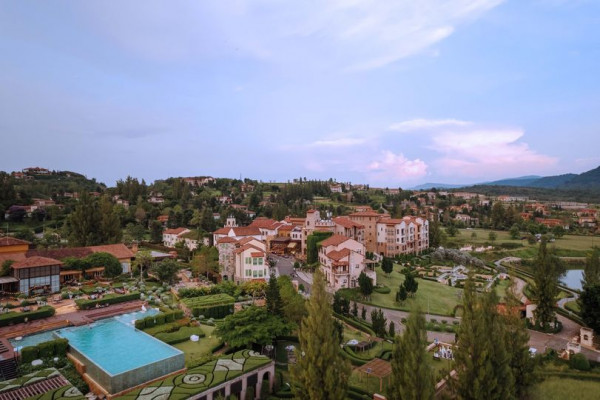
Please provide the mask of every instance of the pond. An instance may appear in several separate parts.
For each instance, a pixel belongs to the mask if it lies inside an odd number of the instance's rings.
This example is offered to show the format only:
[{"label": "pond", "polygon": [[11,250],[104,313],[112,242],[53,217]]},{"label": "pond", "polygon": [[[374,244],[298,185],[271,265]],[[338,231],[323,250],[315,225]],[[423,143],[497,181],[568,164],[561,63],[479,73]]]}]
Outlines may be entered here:
[{"label": "pond", "polygon": [[581,290],[582,288],[581,281],[583,278],[583,270],[579,269],[572,270],[567,270],[566,274],[560,281],[569,288]]}]

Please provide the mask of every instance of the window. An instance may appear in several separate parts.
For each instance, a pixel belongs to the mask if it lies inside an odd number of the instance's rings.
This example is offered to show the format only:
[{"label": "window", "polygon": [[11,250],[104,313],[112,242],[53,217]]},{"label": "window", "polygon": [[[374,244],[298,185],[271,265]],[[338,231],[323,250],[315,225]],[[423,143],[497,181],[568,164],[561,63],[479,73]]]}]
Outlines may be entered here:
[{"label": "window", "polygon": [[263,258],[259,258],[258,261],[258,265],[263,265]]},{"label": "window", "polygon": [[257,258],[253,258],[252,260],[252,264],[254,265],[258,265],[258,260]]},{"label": "window", "polygon": [[245,263],[247,264],[251,264],[251,257],[246,257],[245,259]]},{"label": "window", "polygon": [[256,278],[257,276],[258,271],[254,270],[252,272],[252,276]]},{"label": "window", "polygon": [[262,270],[258,270],[258,277],[263,277],[263,270],[261,269]]},{"label": "window", "polygon": [[250,269],[246,269],[245,271],[245,275],[246,277],[250,277],[251,275],[251,271]]}]

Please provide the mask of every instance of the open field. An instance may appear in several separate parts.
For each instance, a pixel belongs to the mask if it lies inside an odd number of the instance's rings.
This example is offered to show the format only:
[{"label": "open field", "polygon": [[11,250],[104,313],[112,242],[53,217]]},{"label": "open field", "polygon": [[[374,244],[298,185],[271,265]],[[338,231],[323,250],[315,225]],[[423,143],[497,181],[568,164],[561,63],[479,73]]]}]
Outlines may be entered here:
[{"label": "open field", "polygon": [[586,381],[573,379],[555,378],[548,378],[539,384],[535,385],[531,391],[531,400],[569,400],[573,399],[582,400],[597,400],[600,392],[600,382]]},{"label": "open field", "polygon": [[[370,301],[365,302],[372,305],[386,308],[410,311],[414,303],[419,305],[422,311],[428,313],[448,316],[452,315],[454,309],[460,302],[460,294],[462,290],[435,282],[422,279],[416,279],[419,285],[418,290],[414,298],[410,298],[401,304],[395,301],[396,292],[405,279],[404,275],[399,272],[401,268],[398,264],[394,264],[394,270],[389,277],[383,272],[380,267],[376,267],[377,279],[377,284],[386,286],[391,289],[390,293],[385,294],[373,292]],[[347,291],[352,299],[363,302],[357,289]]]},{"label": "open field", "polygon": [[[559,256],[568,257],[582,257],[595,246],[600,245],[600,238],[592,236],[566,235],[550,244],[557,248]],[[527,240],[511,239],[508,231],[494,231],[498,238],[494,241],[494,245],[498,246],[502,243],[511,243],[515,245],[522,245],[522,247],[502,251],[518,257],[529,258],[535,257],[537,250],[537,244],[530,245]],[[458,235],[450,240],[461,245],[468,245],[481,246],[485,244],[490,244],[489,234],[493,230],[484,229],[460,229]]]}]

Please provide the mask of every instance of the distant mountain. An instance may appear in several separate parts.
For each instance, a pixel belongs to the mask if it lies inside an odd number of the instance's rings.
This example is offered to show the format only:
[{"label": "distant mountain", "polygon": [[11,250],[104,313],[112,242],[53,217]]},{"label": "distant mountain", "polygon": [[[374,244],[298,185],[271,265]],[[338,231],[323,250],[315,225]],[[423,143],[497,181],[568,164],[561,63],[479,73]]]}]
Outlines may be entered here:
[{"label": "distant mountain", "polygon": [[454,189],[464,187],[468,185],[460,184],[455,184],[433,183],[426,183],[411,188],[408,190],[428,190],[433,188],[442,189]]},{"label": "distant mountain", "polygon": [[510,186],[525,187],[529,186],[543,177],[535,175],[529,175],[531,176],[526,176],[514,178],[500,180],[491,182],[481,183],[483,185],[506,186]]},{"label": "distant mountain", "polygon": [[[599,167],[581,174],[575,174],[571,173],[560,175],[543,177],[534,175],[525,176],[475,184],[476,187],[495,186],[507,188],[510,187],[551,189],[572,190],[592,191],[596,192],[600,191],[600,165]],[[474,185],[465,185],[434,183],[427,183],[410,188],[413,190],[422,190],[434,188],[443,189],[455,189],[468,187]]]}]

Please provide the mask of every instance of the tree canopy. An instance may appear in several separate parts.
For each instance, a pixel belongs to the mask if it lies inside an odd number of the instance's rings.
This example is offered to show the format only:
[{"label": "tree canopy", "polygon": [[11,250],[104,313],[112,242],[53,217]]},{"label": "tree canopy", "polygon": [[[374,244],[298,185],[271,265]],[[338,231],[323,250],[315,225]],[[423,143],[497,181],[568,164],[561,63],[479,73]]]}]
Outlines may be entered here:
[{"label": "tree canopy", "polygon": [[264,345],[270,344],[275,337],[288,334],[290,330],[290,326],[279,317],[270,313],[263,307],[251,306],[234,314],[229,315],[221,322],[217,324],[216,333],[220,338],[233,347],[247,346],[253,343]]}]

